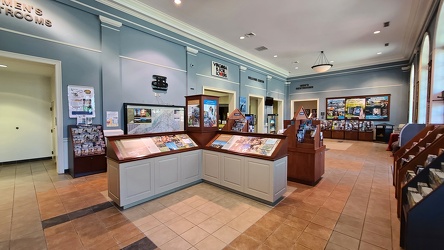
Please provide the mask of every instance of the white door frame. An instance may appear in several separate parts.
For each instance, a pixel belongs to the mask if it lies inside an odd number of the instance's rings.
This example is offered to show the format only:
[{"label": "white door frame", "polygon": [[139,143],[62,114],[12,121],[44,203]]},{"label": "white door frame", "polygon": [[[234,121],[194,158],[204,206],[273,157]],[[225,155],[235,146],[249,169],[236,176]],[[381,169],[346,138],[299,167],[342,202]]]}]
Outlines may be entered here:
[{"label": "white door frame", "polygon": [[229,105],[229,113],[231,113],[236,107],[236,91],[233,91],[224,89],[220,89],[212,87],[203,86],[203,91],[201,92],[205,94],[205,90],[212,91],[214,91],[226,93],[230,96]]},{"label": "white door frame", "polygon": [[251,97],[259,99],[258,104],[257,124],[257,132],[260,133],[267,133],[265,132],[264,131],[264,127],[266,122],[264,117],[265,109],[265,105],[264,96],[249,94],[248,98],[248,102],[250,102],[250,99]]},{"label": "white door frame", "polygon": [[317,111],[318,117],[320,116],[319,105],[319,98],[315,99],[303,99],[291,100],[290,115],[290,119],[293,119],[294,117],[294,112],[295,112],[294,108],[294,104],[295,102],[308,101],[316,101],[317,103]]},{"label": "white door frame", "polygon": [[0,50],[0,56],[5,57],[21,60],[34,62],[48,64],[54,66],[54,75],[55,89],[51,89],[55,92],[55,99],[56,117],[54,117],[56,124],[56,128],[55,135],[57,139],[56,142],[57,145],[53,145],[57,148],[56,153],[56,157],[57,173],[64,173],[65,169],[65,157],[63,145],[63,116],[62,93],[62,76],[61,61],[38,57],[15,53]]},{"label": "white door frame", "polygon": [[278,104],[278,121],[279,119],[277,131],[283,129],[284,112],[284,101],[281,99],[274,99]]}]

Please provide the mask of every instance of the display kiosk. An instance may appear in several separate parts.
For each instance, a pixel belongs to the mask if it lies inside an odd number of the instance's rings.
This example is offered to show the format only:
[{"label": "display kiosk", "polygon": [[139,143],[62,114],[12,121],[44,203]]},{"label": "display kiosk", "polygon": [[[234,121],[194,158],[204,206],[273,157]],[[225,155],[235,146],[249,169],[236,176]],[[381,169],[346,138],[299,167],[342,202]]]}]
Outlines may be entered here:
[{"label": "display kiosk", "polygon": [[215,137],[206,145],[203,151],[203,164],[202,178],[208,182],[266,203],[272,205],[279,201],[287,189],[287,143],[286,136],[282,135],[263,134],[253,133],[242,133],[230,131],[219,131]]},{"label": "display kiosk", "polygon": [[206,145],[215,135],[219,128],[218,127],[219,116],[218,112],[219,108],[219,98],[215,96],[203,95],[193,95],[191,96],[186,96],[186,105],[185,109],[186,117],[185,129],[190,136],[197,141],[199,145]]},{"label": "display kiosk", "polygon": [[175,132],[131,135],[112,136],[108,138],[107,162],[108,166],[108,195],[116,204],[123,208],[127,208],[172,192],[180,188],[183,188],[201,181],[201,151],[199,145],[183,131]]},{"label": "display kiosk", "polygon": [[326,148],[320,136],[320,120],[315,120],[307,119],[303,106],[295,114],[293,120],[294,120],[294,124],[288,127],[283,134],[288,136],[288,180],[310,185],[316,185],[321,179],[325,171],[325,150]]}]

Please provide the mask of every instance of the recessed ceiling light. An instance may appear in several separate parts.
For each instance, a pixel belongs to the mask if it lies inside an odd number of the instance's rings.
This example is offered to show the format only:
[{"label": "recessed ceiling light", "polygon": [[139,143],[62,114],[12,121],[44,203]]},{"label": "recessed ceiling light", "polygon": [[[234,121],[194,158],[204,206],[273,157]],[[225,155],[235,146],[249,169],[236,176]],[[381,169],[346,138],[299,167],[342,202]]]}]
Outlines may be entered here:
[{"label": "recessed ceiling light", "polygon": [[240,36],[241,41],[242,40],[245,39],[245,36]]},{"label": "recessed ceiling light", "polygon": [[331,62],[330,60],[330,63],[334,63],[333,59]]},{"label": "recessed ceiling light", "polygon": [[375,33],[373,34],[379,34],[381,32],[378,30],[373,32]]},{"label": "recessed ceiling light", "polygon": [[174,3],[177,5],[181,4],[181,0],[174,0]]},{"label": "recessed ceiling light", "polygon": [[379,55],[383,53],[381,52],[376,53]]},{"label": "recessed ceiling light", "polygon": [[295,69],[298,69],[298,67],[295,67]]},{"label": "recessed ceiling light", "polygon": [[6,65],[0,64],[0,68],[6,68],[8,66]]},{"label": "recessed ceiling light", "polygon": [[274,58],[277,58],[278,56],[279,55],[274,55]]}]

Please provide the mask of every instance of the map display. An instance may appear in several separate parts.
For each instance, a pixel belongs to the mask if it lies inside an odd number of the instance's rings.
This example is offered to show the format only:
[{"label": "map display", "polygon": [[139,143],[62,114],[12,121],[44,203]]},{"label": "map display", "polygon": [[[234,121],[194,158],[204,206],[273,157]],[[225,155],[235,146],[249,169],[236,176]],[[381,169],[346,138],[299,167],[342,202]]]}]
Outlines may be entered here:
[{"label": "map display", "polygon": [[115,143],[123,159],[136,158],[147,156],[151,154],[170,151],[175,150],[198,147],[198,145],[186,134],[179,134],[177,135],[173,135],[157,136],[141,138],[116,140]]},{"label": "map display", "polygon": [[125,113],[126,134],[137,134],[154,133],[163,132],[184,131],[184,113],[185,108],[180,106],[165,106],[155,105],[133,104],[126,104],[124,109]]},{"label": "map display", "polygon": [[229,135],[221,134],[214,140],[210,146],[213,147],[230,151],[241,153],[256,154],[260,155],[271,156],[279,143],[281,139],[270,138],[266,138],[246,136],[234,135]]}]

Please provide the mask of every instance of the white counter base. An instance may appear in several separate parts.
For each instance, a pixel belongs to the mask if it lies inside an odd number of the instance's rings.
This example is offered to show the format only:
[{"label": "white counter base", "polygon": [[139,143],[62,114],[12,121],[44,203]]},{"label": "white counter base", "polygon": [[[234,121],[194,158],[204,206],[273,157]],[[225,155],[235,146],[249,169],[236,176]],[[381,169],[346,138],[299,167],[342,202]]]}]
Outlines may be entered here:
[{"label": "white counter base", "polygon": [[268,204],[272,205],[279,201],[287,189],[287,156],[275,161],[271,161],[223,153],[207,150],[195,150],[186,152],[123,163],[119,163],[111,159],[107,158],[108,192],[109,197],[119,206],[125,209],[201,182],[202,179],[217,186],[231,190],[235,192]]},{"label": "white counter base", "polygon": [[207,150],[203,150],[203,166],[202,177],[205,181],[219,185],[254,198],[263,202],[270,204],[274,204],[287,191],[287,156],[275,161],[270,161],[230,154]]},{"label": "white counter base", "polygon": [[136,161],[119,164],[115,161],[108,158],[107,163],[108,187],[108,195],[116,204],[125,209],[170,193],[189,186],[193,185],[202,181],[201,174],[201,160],[202,154],[201,150],[196,150]]}]

